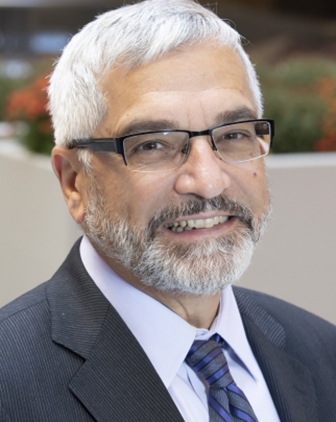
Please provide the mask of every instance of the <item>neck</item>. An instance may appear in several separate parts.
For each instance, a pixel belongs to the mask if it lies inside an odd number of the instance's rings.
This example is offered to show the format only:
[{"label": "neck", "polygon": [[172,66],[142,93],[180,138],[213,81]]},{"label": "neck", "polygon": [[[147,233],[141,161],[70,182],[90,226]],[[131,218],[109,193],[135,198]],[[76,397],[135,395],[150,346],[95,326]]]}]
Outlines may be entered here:
[{"label": "neck", "polygon": [[221,293],[213,296],[198,296],[187,294],[183,294],[175,295],[153,289],[143,289],[144,292],[148,294],[180,316],[190,324],[198,328],[209,329],[217,315],[220,301]]},{"label": "neck", "polygon": [[176,294],[159,290],[154,287],[150,287],[146,286],[132,273],[116,262],[108,258],[104,257],[105,260],[112,269],[117,274],[131,285],[147,294],[173,311],[190,324],[198,328],[202,328],[209,329],[218,312],[221,293],[213,296],[199,296],[188,294]]}]

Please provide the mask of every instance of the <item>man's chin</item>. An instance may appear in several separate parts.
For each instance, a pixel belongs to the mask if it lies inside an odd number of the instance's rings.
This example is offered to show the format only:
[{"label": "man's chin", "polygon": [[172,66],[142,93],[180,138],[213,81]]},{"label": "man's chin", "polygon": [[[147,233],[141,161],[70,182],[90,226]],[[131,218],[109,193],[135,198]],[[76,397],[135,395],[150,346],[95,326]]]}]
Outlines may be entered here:
[{"label": "man's chin", "polygon": [[177,294],[210,295],[215,295],[239,279],[249,265],[254,251],[255,246],[250,237],[241,233],[230,238],[210,239],[192,243],[176,242],[168,242],[163,236],[159,238],[144,250],[136,266],[132,270],[143,284],[167,292]]}]

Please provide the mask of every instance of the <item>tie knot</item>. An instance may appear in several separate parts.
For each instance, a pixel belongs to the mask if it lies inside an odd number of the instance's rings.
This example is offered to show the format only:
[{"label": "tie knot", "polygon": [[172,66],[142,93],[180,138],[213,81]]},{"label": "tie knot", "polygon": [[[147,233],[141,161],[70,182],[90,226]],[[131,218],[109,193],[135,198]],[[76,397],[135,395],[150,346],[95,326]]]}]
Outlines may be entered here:
[{"label": "tie knot", "polygon": [[232,376],[229,371],[227,362],[222,349],[222,345],[217,341],[224,342],[217,334],[206,341],[199,340],[194,342],[186,358],[186,363],[205,380],[207,381],[211,389],[216,388],[225,388],[233,382]]}]

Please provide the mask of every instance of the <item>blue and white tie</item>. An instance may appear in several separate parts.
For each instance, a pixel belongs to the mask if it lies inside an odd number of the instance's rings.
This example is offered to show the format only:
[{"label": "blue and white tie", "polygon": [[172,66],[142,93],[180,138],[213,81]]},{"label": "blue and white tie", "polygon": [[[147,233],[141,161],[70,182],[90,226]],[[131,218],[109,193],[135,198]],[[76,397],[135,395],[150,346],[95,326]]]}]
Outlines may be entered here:
[{"label": "blue and white tie", "polygon": [[226,359],[222,350],[222,345],[223,341],[219,335],[216,334],[207,341],[195,341],[192,346],[186,358],[187,364],[203,379],[209,384],[209,395],[208,399],[209,405],[210,422],[258,422],[253,410],[245,395],[235,383],[230,373]]}]

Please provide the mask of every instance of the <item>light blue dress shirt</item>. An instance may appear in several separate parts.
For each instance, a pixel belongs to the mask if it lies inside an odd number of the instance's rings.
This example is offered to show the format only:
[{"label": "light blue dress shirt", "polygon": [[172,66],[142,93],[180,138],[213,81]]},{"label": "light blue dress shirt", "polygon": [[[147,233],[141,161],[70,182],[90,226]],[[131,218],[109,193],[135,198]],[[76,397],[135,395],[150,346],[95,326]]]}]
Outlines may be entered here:
[{"label": "light blue dress shirt", "polygon": [[142,347],[159,375],[183,417],[186,422],[209,422],[207,395],[207,386],[185,362],[185,358],[191,346],[195,339],[208,340],[213,334],[218,333],[226,342],[228,346],[223,350],[228,362],[231,373],[238,386],[244,391],[258,418],[259,422],[280,422],[277,412],[262,373],[247,340],[244,328],[234,295],[231,287],[226,288],[221,297],[219,312],[210,329],[197,329],[171,310],[153,298],[132,286],[118,276],[97,253],[88,240],[84,235],[80,248],[81,258],[86,269],[97,286],[118,312]]}]

